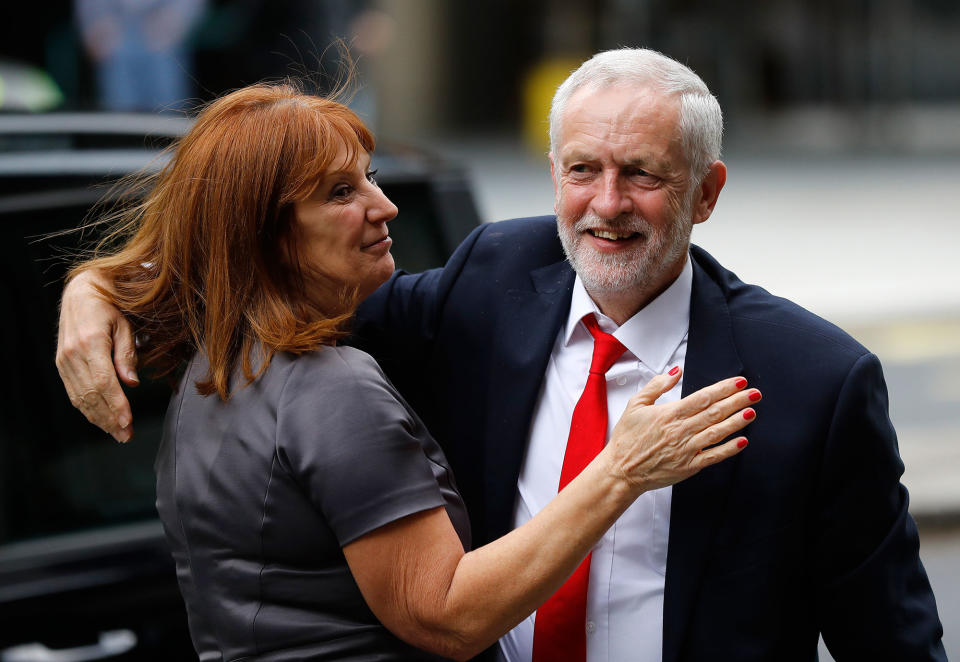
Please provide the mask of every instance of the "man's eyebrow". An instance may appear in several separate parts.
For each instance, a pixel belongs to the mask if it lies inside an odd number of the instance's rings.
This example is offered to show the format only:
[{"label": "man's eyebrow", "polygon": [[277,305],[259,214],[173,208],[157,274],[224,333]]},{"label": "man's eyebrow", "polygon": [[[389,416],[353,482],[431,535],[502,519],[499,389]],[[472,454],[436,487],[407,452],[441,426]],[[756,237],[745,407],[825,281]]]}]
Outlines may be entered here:
[{"label": "man's eyebrow", "polygon": [[591,154],[587,152],[578,150],[571,150],[573,151],[561,155],[561,161],[564,163],[568,163],[572,161],[592,161],[596,158]]},{"label": "man's eyebrow", "polygon": [[[622,168],[637,168],[664,171],[669,169],[668,165],[648,156],[640,155],[628,158],[623,162],[618,165]],[[595,156],[589,152],[578,150],[574,150],[562,156],[561,163],[566,164],[583,161],[588,162],[597,160]]]},{"label": "man's eyebrow", "polygon": [[657,162],[642,156],[636,156],[638,157],[628,158],[622,163],[622,167],[629,167],[648,168],[652,166],[654,167],[658,166]]}]

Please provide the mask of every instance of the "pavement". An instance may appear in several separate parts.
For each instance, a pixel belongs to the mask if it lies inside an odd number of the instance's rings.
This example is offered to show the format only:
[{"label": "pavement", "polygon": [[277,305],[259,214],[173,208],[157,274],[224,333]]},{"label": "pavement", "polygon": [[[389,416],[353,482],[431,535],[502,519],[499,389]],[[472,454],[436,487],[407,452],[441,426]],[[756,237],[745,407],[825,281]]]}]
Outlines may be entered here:
[{"label": "pavement", "polygon": [[[960,175],[960,154],[836,154],[823,149],[798,156],[789,151],[777,154],[732,146],[724,156],[729,170],[727,183],[712,219],[694,229],[693,239],[741,277],[791,299],[841,326],[879,356],[888,382],[891,418],[898,432],[901,454],[906,466],[903,481],[911,493],[911,512],[921,524],[960,523],[960,261],[960,207],[953,202]],[[424,146],[462,163],[471,171],[483,221],[551,213],[553,196],[546,155],[524,151],[517,139],[488,135],[479,139],[430,141]]]}]

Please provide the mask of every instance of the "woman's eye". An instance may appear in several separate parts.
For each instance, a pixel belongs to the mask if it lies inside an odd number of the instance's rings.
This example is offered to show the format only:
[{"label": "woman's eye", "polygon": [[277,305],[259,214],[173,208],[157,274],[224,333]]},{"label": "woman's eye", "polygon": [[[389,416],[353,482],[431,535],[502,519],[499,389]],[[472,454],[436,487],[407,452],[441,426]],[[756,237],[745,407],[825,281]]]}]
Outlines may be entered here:
[{"label": "woman's eye", "polygon": [[372,184],[377,185],[376,177],[378,170],[377,169],[366,172],[366,180]]},{"label": "woman's eye", "polygon": [[348,197],[352,193],[353,189],[350,185],[340,185],[332,188],[330,195],[331,199],[342,199]]}]

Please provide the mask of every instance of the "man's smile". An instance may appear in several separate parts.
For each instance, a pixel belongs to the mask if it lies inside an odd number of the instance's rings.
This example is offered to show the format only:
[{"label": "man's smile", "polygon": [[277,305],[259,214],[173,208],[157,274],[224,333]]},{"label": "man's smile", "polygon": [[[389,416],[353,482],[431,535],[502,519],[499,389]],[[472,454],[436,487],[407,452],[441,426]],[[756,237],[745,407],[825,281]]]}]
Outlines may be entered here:
[{"label": "man's smile", "polygon": [[602,239],[617,241],[625,240],[635,238],[641,235],[637,232],[626,232],[620,233],[611,231],[594,229],[588,229],[587,232],[593,236]]}]

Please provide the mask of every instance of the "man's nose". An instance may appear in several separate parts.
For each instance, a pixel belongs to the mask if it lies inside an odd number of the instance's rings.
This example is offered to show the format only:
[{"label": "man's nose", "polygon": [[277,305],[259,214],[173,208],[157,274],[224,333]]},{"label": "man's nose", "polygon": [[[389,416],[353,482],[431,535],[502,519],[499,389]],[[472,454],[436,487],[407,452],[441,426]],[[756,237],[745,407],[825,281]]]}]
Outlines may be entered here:
[{"label": "man's nose", "polygon": [[605,172],[597,183],[599,188],[594,196],[592,205],[595,213],[602,218],[614,218],[624,213],[632,212],[632,199],[622,190],[623,183],[617,172]]}]

